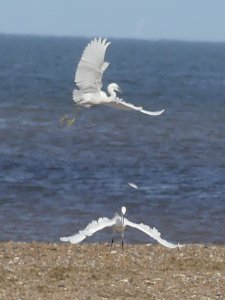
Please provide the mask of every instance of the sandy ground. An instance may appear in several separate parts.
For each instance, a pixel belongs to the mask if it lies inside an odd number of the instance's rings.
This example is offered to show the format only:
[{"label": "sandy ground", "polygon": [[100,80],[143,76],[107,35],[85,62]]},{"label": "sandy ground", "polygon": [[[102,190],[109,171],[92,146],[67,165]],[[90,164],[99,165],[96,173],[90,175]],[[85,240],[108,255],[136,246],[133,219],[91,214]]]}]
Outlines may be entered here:
[{"label": "sandy ground", "polygon": [[109,244],[83,244],[77,245],[48,243],[27,243],[1,242],[0,247],[0,299],[14,300],[21,299],[58,299],[62,300],[67,299],[158,299],[225,299],[225,246],[218,246],[188,245],[180,250],[168,249],[158,245],[125,245],[125,253],[119,244],[115,245],[109,256]]}]

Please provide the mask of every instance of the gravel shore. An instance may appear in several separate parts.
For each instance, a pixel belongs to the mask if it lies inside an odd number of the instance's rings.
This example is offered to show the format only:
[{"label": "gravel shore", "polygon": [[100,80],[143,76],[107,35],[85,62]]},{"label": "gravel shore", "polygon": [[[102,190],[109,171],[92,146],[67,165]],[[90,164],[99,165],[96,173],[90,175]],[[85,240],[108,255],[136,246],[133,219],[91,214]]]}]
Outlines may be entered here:
[{"label": "gravel shore", "polygon": [[21,299],[37,300],[60,299],[97,299],[155,299],[160,300],[169,299],[225,299],[225,246],[188,245],[180,249],[168,249],[159,245],[130,245],[126,244],[124,253],[119,244],[114,245],[109,255],[109,244],[84,244],[74,245],[62,243],[28,243],[0,242],[0,299],[14,300]]}]

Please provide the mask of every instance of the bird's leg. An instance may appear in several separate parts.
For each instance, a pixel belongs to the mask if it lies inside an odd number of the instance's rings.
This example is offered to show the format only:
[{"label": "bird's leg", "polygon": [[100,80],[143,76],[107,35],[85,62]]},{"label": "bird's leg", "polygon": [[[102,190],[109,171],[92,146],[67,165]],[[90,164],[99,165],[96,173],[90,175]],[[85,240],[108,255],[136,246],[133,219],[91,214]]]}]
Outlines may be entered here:
[{"label": "bird's leg", "polygon": [[109,254],[111,253],[112,246],[114,242],[114,238],[113,237],[111,243],[110,247]]},{"label": "bird's leg", "polygon": [[113,228],[112,240],[111,243],[110,247],[109,254],[111,253],[112,246],[114,242],[114,240],[115,228]]},{"label": "bird's leg", "polygon": [[67,117],[67,126],[71,126],[71,125],[75,124],[75,122],[77,118],[77,117],[80,107],[76,105],[75,110],[75,117],[71,119]]},{"label": "bird's leg", "polygon": [[78,113],[80,109],[80,107],[76,105],[75,114],[75,121],[77,119]]},{"label": "bird's leg", "polygon": [[123,253],[122,251],[122,256],[123,264],[127,265],[126,264],[126,259],[125,261],[126,255],[126,254],[124,250],[124,231],[122,231],[122,242],[121,243],[122,249]]},{"label": "bird's leg", "polygon": [[122,244],[122,249],[124,252],[124,230],[122,233],[122,241],[121,246]]}]

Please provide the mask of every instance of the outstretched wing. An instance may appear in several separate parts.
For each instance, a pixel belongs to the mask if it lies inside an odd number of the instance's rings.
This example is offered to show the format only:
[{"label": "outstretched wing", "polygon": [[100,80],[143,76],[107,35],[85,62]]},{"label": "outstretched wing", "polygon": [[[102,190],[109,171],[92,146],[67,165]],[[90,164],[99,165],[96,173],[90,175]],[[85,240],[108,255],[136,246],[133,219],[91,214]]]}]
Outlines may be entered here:
[{"label": "outstretched wing", "polygon": [[105,105],[110,106],[117,109],[124,110],[134,110],[142,112],[142,113],[147,114],[152,116],[156,116],[160,115],[165,111],[163,110],[159,111],[155,111],[155,112],[145,110],[141,107],[136,106],[130,103],[128,103],[122,100],[123,99],[116,98],[116,99],[110,102],[102,103]]},{"label": "outstretched wing", "polygon": [[106,227],[110,227],[114,225],[116,221],[116,217],[112,218],[114,219],[110,219],[103,217],[105,218],[99,218],[98,221],[95,220],[90,223],[84,230],[78,231],[80,232],[76,234],[71,236],[65,237],[61,237],[60,240],[65,242],[69,242],[73,244],[78,243],[85,239],[87,236],[91,236],[92,235],[96,232]]},{"label": "outstretched wing", "polygon": [[152,228],[147,225],[142,224],[137,224],[132,222],[125,218],[124,219],[124,225],[126,226],[130,226],[140,230],[159,242],[161,244],[169,248],[175,248],[179,247],[179,244],[174,244],[165,240],[161,238],[161,234],[160,233],[156,228]]},{"label": "outstretched wing", "polygon": [[101,90],[102,86],[102,77],[103,73],[106,69],[110,63],[104,61],[105,55],[106,50],[110,43],[105,41],[107,39],[101,40],[101,38],[97,39],[96,38],[88,44],[83,52],[82,56],[77,68],[75,76],[75,82],[77,86],[85,92],[97,92]]}]

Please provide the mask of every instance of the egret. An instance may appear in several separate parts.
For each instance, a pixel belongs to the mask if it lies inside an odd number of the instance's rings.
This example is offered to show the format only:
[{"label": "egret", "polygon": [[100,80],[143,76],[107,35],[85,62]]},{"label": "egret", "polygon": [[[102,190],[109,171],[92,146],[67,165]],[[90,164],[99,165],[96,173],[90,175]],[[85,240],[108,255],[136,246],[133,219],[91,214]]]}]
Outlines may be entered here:
[{"label": "egret", "polygon": [[[123,216],[126,214],[126,207],[123,206],[121,209],[121,216],[117,212],[111,220],[105,217],[92,221],[85,229],[80,231],[76,234],[71,236],[65,237],[61,237],[60,240],[64,242],[69,242],[73,244],[79,243],[79,242],[83,241],[86,237],[91,236],[96,232],[105,228],[113,226],[113,232],[121,232],[122,236],[122,249],[123,245],[125,227],[128,226],[135,228],[143,232],[163,245],[169,248],[176,248],[181,246],[178,244],[174,244],[165,240],[161,238],[160,232],[154,227],[152,228],[147,225],[142,224],[137,224],[130,221]],[[110,251],[114,240],[112,239]]]},{"label": "egret", "polygon": [[88,44],[84,50],[81,58],[78,65],[75,75],[75,82],[78,88],[73,90],[73,99],[78,106],[88,108],[92,106],[101,104],[110,106],[117,109],[126,110],[133,110],[141,112],[148,115],[156,116],[162,114],[164,110],[154,112],[145,110],[141,107],[126,102],[122,99],[117,96],[116,92],[121,92],[119,86],[115,83],[110,83],[107,88],[108,92],[108,96],[102,89],[102,77],[104,72],[110,64],[108,62],[104,61],[105,57],[105,53],[107,48],[110,44],[106,39],[95,39]]}]

